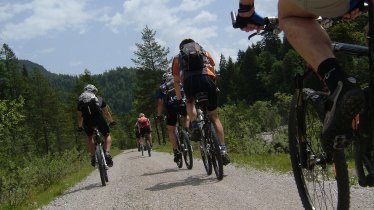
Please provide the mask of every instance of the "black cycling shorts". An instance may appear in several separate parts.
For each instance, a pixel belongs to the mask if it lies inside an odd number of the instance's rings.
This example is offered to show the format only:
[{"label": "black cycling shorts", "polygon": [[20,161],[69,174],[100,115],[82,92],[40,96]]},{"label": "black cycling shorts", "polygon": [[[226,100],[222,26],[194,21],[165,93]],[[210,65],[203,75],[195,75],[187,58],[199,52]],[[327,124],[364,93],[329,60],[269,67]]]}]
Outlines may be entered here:
[{"label": "black cycling shorts", "polygon": [[143,128],[140,128],[140,135],[141,137],[145,137],[145,135],[147,135],[151,133],[150,128],[150,126],[147,126]]},{"label": "black cycling shorts", "polygon": [[86,134],[88,135],[86,136],[92,136],[93,134],[93,133],[95,126],[104,137],[105,137],[109,135],[110,131],[109,127],[103,116],[101,114],[91,118],[84,118],[83,122],[83,126]]},{"label": "black cycling shorts", "polygon": [[166,124],[170,126],[176,126],[177,120],[177,115],[179,114],[183,116],[185,116],[187,115],[186,106],[182,106],[174,105],[176,106],[171,105],[166,107],[167,115],[166,114],[167,119],[166,120]]},{"label": "black cycling shorts", "polygon": [[194,100],[197,93],[203,92],[207,92],[208,94],[208,98],[209,102],[207,107],[208,111],[212,111],[216,109],[218,105],[217,103],[218,99],[217,88],[212,78],[207,75],[201,74],[197,75],[195,75],[188,77],[185,81],[184,79],[183,85],[185,93],[187,100]]}]

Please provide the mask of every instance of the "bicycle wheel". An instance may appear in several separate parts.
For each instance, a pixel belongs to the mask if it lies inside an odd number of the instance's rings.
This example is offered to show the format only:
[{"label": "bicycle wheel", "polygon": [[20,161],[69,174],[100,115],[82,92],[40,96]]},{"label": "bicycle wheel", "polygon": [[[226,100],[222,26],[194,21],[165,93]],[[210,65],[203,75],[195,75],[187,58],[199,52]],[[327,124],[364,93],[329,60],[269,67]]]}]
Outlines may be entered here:
[{"label": "bicycle wheel", "polygon": [[192,147],[187,133],[184,129],[179,129],[180,137],[181,143],[182,141],[181,147],[182,151],[181,149],[183,155],[184,161],[186,165],[187,169],[192,169],[193,165]]},{"label": "bicycle wheel", "polygon": [[151,147],[149,142],[147,142],[146,147],[146,148],[148,152],[148,156],[151,157]]},{"label": "bicycle wheel", "polygon": [[[177,127],[176,130],[176,142],[178,151],[182,153],[183,155],[183,149],[181,145],[181,141],[180,137],[181,139],[180,132],[180,127]],[[176,163],[178,167],[178,168],[182,168],[183,166],[183,159],[181,156],[178,161]]]},{"label": "bicycle wheel", "polygon": [[336,150],[330,151],[332,162],[326,161],[326,153],[322,148],[320,141],[320,137],[323,125],[320,119],[319,109],[315,107],[315,101],[303,94],[295,94],[292,101],[289,116],[289,128],[288,126],[290,156],[295,180],[300,198],[305,209],[349,209],[349,184],[348,173],[344,150]]},{"label": "bicycle wheel", "polygon": [[218,180],[222,180],[223,178],[223,165],[222,156],[220,152],[219,144],[219,140],[215,129],[213,125],[213,123],[211,123],[210,126],[210,145],[211,143],[210,151],[212,162],[213,168],[215,173]]},{"label": "bicycle wheel", "polygon": [[211,159],[208,152],[209,150],[207,142],[206,143],[207,139],[204,135],[202,139],[199,143],[199,146],[201,155],[205,170],[206,170],[208,176],[212,174],[212,164]]},{"label": "bicycle wheel", "polygon": [[144,145],[143,144],[139,147],[141,147],[141,153],[143,157],[144,155]]},{"label": "bicycle wheel", "polygon": [[106,175],[107,177],[106,170],[104,160],[103,152],[102,147],[101,145],[98,145],[95,152],[96,158],[98,162],[98,167],[101,181],[102,185],[102,186],[106,186]]}]

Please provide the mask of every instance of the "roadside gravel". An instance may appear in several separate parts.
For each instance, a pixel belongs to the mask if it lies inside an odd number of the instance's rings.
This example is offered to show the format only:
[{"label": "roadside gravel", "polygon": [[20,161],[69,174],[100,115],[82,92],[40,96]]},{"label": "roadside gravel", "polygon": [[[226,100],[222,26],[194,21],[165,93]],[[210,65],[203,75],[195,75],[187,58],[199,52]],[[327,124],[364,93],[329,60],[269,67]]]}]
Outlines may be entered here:
[{"label": "roadside gravel", "polygon": [[[267,172],[263,172],[252,169],[245,169],[229,165],[224,168],[225,175],[222,181],[218,181],[214,174],[207,176],[200,160],[194,159],[194,166],[192,170],[187,170],[185,166],[181,169],[177,168],[170,155],[165,153],[153,152],[151,157],[146,156],[142,157],[140,153],[135,150],[126,150],[114,158],[114,165],[109,171],[109,182],[106,187],[101,186],[98,170],[96,170],[84,180],[64,193],[42,209],[46,210],[67,209],[91,209],[109,210],[136,209],[285,209],[289,210],[296,209],[303,209],[296,188],[292,175]],[[366,188],[352,187],[352,209],[374,209],[374,203],[372,199],[374,195],[374,191]]]}]

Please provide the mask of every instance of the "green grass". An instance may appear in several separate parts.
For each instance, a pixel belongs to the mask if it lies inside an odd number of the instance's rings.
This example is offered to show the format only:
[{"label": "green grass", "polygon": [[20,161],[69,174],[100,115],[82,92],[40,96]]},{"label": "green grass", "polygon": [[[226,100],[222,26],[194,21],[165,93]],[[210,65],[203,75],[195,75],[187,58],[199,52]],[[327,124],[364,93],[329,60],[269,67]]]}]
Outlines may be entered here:
[{"label": "green grass", "polygon": [[[286,173],[292,171],[290,159],[288,154],[278,154],[250,155],[252,156],[232,153],[228,153],[232,164],[235,164],[236,166],[250,168],[254,168],[258,170],[267,171],[274,171]],[[153,149],[160,152],[164,152],[172,154],[172,151],[170,143],[165,144],[167,145],[162,145],[154,144]],[[192,143],[194,150],[193,157],[201,159],[200,153],[197,147],[197,143]]]},{"label": "green grass", "polygon": [[[30,194],[30,198],[21,205],[14,207],[15,206],[10,207],[2,205],[0,205],[0,209],[17,209],[22,210],[37,209],[49,203],[56,197],[60,195],[68,189],[85,178],[96,169],[91,166],[89,161],[87,158],[87,162],[82,163],[80,168],[77,168],[77,171],[67,176],[58,182],[50,186],[47,190],[41,191],[35,191]],[[119,149],[113,148],[110,155],[114,156],[122,152]]]}]

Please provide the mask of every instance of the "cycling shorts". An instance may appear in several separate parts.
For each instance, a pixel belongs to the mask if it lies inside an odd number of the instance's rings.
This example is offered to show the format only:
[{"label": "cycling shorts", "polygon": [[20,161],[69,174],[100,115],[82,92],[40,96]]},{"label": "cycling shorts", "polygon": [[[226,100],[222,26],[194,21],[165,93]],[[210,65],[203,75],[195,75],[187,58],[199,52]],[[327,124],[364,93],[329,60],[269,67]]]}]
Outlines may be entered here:
[{"label": "cycling shorts", "polygon": [[208,98],[209,102],[207,107],[208,111],[212,111],[216,109],[217,107],[218,96],[217,92],[217,88],[211,77],[207,75],[199,74],[201,75],[194,75],[190,77],[189,77],[183,82],[185,94],[188,101],[194,100],[197,93],[203,92],[207,92],[208,94]]},{"label": "cycling shorts", "polygon": [[327,18],[338,17],[343,15],[349,11],[350,7],[350,0],[288,0],[291,2],[309,12],[318,16],[327,17]]},{"label": "cycling shorts", "polygon": [[176,126],[177,120],[177,115],[179,114],[183,116],[186,116],[187,114],[186,110],[186,106],[175,106],[169,105],[171,106],[166,106],[167,114],[166,124],[170,126]]},{"label": "cycling shorts", "polygon": [[93,134],[93,133],[95,126],[104,137],[105,137],[109,135],[110,131],[109,127],[103,116],[104,115],[98,115],[92,118],[84,118],[83,122],[83,126],[86,134],[88,135],[86,136],[92,136]]},{"label": "cycling shorts", "polygon": [[150,126],[147,126],[143,128],[140,128],[140,135],[141,137],[145,137],[145,135],[149,135],[151,133],[150,128]]}]

